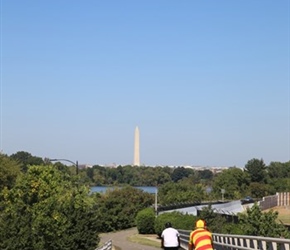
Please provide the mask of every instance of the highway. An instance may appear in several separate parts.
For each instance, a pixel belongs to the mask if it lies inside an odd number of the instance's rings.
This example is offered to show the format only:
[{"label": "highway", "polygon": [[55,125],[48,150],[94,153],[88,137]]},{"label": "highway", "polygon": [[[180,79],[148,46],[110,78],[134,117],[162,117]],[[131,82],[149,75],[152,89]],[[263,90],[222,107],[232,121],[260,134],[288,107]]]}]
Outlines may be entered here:
[{"label": "highway", "polygon": [[[245,205],[242,205],[240,200],[235,200],[237,201],[232,201],[224,203],[216,204],[212,204],[212,208],[218,213],[229,214],[236,214],[245,211],[247,207],[251,207],[254,203],[249,204]],[[174,210],[160,211],[159,214],[161,214],[167,212],[179,211],[180,212],[190,214],[197,215],[197,210],[201,210],[203,206],[204,207],[206,207],[209,205],[197,205],[199,206],[195,206],[183,208],[173,209]]]}]

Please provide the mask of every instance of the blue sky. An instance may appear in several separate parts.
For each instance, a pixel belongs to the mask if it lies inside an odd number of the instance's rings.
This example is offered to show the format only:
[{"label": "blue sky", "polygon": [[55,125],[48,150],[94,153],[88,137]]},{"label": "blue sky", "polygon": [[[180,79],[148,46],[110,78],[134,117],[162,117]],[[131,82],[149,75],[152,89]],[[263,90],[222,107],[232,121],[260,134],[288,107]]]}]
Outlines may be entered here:
[{"label": "blue sky", "polygon": [[263,159],[267,165],[272,161],[286,162],[290,160],[290,131],[289,22],[290,0],[270,1],[266,0],[206,1],[175,1],[169,0],[125,1],[31,1],[1,0],[1,135],[0,146],[3,153],[10,155],[19,151],[25,151],[43,158],[64,158],[84,164],[133,164],[134,130],[137,125],[140,131],[140,162],[146,165],[170,165],[243,166],[252,158]]}]

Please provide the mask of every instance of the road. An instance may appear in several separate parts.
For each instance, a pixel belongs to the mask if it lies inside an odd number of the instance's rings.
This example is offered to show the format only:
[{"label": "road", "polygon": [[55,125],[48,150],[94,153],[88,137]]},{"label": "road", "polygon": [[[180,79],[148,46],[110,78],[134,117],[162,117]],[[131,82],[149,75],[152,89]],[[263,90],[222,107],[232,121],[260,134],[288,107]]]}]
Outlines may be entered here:
[{"label": "road", "polygon": [[[248,206],[250,209],[251,205],[252,207],[254,203],[243,205],[242,205],[240,200],[235,200],[237,201],[232,201],[224,203],[216,204],[212,204],[212,209],[214,209],[216,213],[231,214],[236,214],[245,211]],[[195,215],[196,217],[197,213],[197,210],[201,210],[203,208],[201,207],[206,207],[209,205],[198,205],[200,206],[195,206],[170,210],[160,212],[159,214],[169,212],[178,211],[182,213]]]}]

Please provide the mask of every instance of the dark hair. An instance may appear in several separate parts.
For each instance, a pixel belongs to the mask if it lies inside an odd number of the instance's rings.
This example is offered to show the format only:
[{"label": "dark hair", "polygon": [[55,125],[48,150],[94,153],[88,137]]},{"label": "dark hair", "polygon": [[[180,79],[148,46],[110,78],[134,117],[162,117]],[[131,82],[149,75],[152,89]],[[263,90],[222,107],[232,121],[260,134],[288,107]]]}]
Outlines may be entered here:
[{"label": "dark hair", "polygon": [[171,227],[172,227],[172,226],[171,222],[166,222],[165,225],[166,228]]}]

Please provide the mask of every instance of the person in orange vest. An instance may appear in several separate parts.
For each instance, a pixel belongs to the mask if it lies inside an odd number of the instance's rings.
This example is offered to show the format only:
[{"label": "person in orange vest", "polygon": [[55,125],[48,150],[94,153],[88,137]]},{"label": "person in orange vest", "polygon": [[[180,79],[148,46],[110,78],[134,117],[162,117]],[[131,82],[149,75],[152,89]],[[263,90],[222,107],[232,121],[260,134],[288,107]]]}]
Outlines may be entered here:
[{"label": "person in orange vest", "polygon": [[205,221],[200,219],[196,221],[195,230],[194,230],[190,233],[188,246],[188,250],[194,250],[192,249],[199,250],[213,250],[213,245],[212,236],[211,232],[207,229]]}]

